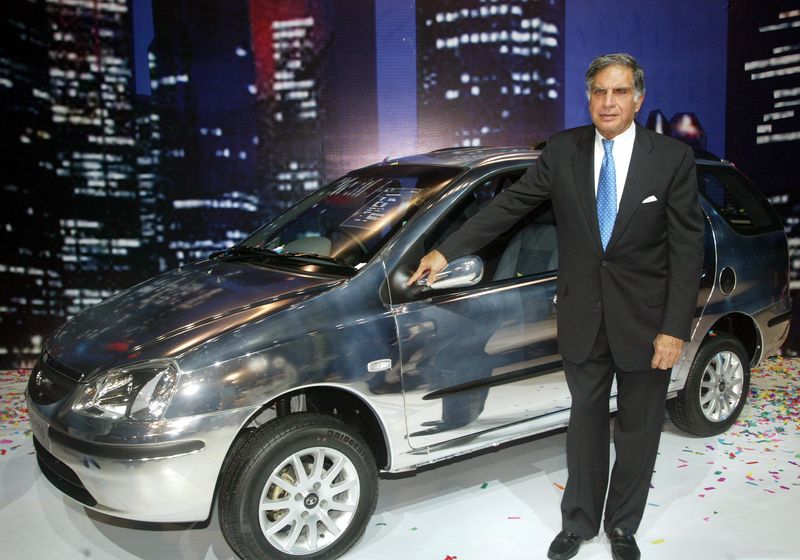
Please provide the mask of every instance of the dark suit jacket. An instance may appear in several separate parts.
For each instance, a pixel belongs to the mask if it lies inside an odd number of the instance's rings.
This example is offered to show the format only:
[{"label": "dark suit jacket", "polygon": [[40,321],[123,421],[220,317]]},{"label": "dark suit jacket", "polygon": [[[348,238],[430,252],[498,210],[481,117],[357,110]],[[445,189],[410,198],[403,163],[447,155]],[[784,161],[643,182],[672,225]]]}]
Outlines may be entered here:
[{"label": "dark suit jacket", "polygon": [[[539,158],[522,177],[437,248],[448,260],[476,251],[505,231],[544,199],[551,199],[557,223],[560,267],[557,283],[557,305],[559,350],[565,360],[580,364],[587,359],[603,318],[615,364],[624,371],[649,371],[655,335],[663,333],[687,340],[695,311],[703,256],[704,223],[698,200],[698,189],[693,152],[687,145],[636,125],[636,135],[629,169],[614,228],[605,253],[601,245],[596,208],[594,180],[594,126],[588,126],[567,130],[551,137]],[[657,201],[643,204],[652,195]]]}]

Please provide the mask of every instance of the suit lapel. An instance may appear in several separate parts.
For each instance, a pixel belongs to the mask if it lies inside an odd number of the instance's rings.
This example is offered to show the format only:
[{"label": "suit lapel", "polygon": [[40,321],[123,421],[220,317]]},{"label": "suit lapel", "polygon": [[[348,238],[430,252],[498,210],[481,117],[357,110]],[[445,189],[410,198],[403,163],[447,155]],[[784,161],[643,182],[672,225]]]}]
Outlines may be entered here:
[{"label": "suit lapel", "polygon": [[594,137],[595,131],[594,126],[588,126],[584,135],[580,138],[573,162],[574,183],[578,193],[579,202],[583,210],[597,250],[602,255],[602,247],[599,229],[594,182]]},{"label": "suit lapel", "polygon": [[612,234],[606,249],[606,253],[612,250],[632,217],[641,204],[652,176],[651,158],[654,147],[651,140],[647,135],[646,130],[635,124],[636,132],[631,159]]}]

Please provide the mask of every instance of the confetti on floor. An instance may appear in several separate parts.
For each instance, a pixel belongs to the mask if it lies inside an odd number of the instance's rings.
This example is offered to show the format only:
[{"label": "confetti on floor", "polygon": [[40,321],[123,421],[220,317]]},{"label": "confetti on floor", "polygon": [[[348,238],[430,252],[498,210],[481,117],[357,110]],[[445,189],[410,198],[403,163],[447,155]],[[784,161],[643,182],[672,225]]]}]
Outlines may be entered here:
[{"label": "confetti on floor", "polygon": [[[766,496],[777,496],[800,488],[800,462],[796,461],[800,442],[800,396],[797,391],[800,384],[800,359],[771,358],[765,361],[762,366],[752,371],[748,401],[737,421],[723,434],[712,438],[701,438],[683,445],[658,461],[666,460],[688,478],[697,481],[693,499],[699,499],[708,504],[718,503],[723,494],[742,491],[753,492],[752,499],[771,499]],[[710,516],[707,511],[701,514],[703,521],[710,522],[718,512]],[[658,479],[657,471],[654,480]]]},{"label": "confetti on floor", "polygon": [[20,448],[30,437],[30,429],[27,409],[24,396],[25,388],[29,374],[29,370],[18,370],[14,371],[0,371],[0,456],[6,456]]},{"label": "confetti on floor", "polygon": [[797,463],[791,460],[797,451],[800,434],[800,395],[797,390],[800,385],[800,360],[773,358],[765,361],[763,366],[753,371],[748,403],[737,421],[725,435],[725,440],[730,440],[732,445],[736,447],[735,458],[748,467],[745,476],[747,482],[755,486],[761,483],[772,487],[762,489],[770,494],[780,490],[790,490],[792,485],[797,487],[800,473]]}]

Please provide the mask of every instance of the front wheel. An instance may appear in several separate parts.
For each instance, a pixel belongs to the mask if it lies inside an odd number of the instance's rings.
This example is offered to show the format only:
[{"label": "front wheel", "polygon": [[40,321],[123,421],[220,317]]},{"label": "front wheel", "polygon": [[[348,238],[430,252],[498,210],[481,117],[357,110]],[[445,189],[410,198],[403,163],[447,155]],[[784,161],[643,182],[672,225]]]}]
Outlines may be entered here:
[{"label": "front wheel", "polygon": [[353,546],[362,535],[376,505],[378,484],[376,463],[369,448],[362,438],[345,423],[334,417],[309,413],[298,413],[275,419],[262,427],[239,449],[225,471],[220,488],[219,515],[223,534],[232,548],[244,559],[294,560],[329,559],[337,558]]},{"label": "front wheel", "polygon": [[693,435],[704,436],[718,435],[727,430],[737,419],[745,404],[750,384],[750,368],[747,353],[740,341],[734,337],[727,335],[716,335],[702,344],[690,368],[685,387],[678,394],[675,398],[668,401],[668,409],[673,423],[681,429]]}]

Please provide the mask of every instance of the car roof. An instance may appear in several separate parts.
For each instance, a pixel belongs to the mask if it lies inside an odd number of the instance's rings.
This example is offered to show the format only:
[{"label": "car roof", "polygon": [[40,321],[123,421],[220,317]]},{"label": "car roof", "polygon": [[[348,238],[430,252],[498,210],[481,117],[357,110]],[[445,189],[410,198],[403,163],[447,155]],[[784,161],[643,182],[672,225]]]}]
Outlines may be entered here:
[{"label": "car roof", "polygon": [[495,161],[510,159],[517,160],[535,159],[541,152],[527,147],[455,147],[437,150],[427,153],[414,155],[395,159],[386,159],[382,164],[434,165],[439,165],[465,167],[474,167]]},{"label": "car roof", "polygon": [[[525,160],[536,159],[541,154],[541,150],[530,147],[520,146],[516,147],[457,147],[441,149],[430,152],[393,159],[388,158],[376,165],[439,165],[471,168],[501,161],[516,160]],[[708,151],[695,150],[695,156],[698,163],[726,164],[728,163]]]}]

